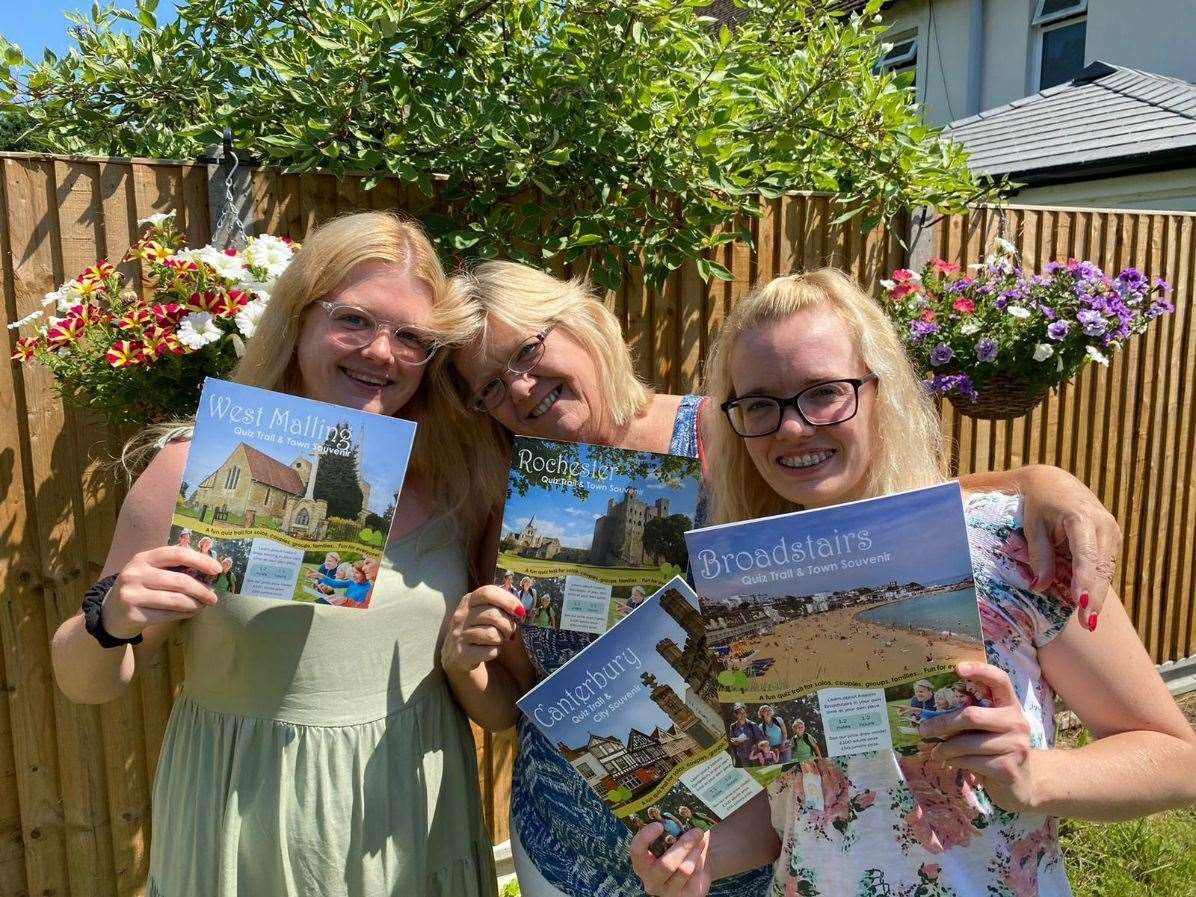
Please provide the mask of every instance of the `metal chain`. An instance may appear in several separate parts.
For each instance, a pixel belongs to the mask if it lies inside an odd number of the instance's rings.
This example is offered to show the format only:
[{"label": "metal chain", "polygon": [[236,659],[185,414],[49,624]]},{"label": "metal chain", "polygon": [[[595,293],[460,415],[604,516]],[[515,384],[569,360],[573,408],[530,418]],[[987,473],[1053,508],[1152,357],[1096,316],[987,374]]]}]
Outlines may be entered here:
[{"label": "metal chain", "polygon": [[226,248],[242,248],[247,244],[248,239],[233,190],[234,179],[239,166],[239,158],[226,142],[224,158],[232,157],[233,165],[225,179],[224,186],[225,190],[220,214],[215,229],[215,234],[225,234],[227,228],[228,237],[226,241]]}]

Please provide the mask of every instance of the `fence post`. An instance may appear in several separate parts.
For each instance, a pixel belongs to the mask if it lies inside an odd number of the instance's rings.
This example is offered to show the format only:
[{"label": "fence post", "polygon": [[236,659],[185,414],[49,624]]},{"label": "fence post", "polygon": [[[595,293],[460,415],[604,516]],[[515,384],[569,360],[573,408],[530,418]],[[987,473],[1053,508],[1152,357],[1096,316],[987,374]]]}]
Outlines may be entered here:
[{"label": "fence post", "polygon": [[911,214],[909,219],[910,223],[908,265],[910,270],[921,271],[935,254],[934,246],[939,218],[930,207],[921,207]]}]

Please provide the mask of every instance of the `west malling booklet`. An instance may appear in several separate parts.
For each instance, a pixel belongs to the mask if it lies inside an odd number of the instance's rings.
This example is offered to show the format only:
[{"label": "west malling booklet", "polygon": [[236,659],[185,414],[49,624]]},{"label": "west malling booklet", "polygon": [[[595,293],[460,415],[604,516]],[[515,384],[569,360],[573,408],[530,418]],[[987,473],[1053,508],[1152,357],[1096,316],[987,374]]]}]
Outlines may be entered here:
[{"label": "west malling booklet", "polygon": [[989,700],[983,688],[958,679],[953,670],[958,661],[986,661],[959,484],[947,484],[830,507],[696,530],[686,534],[707,644],[720,663],[717,677],[720,712],[737,767],[762,767],[885,749],[911,754],[919,748],[918,721]]},{"label": "west malling booklet", "polygon": [[684,580],[676,577],[519,700],[518,706],[633,832],[651,822],[660,821],[666,829],[651,848],[658,855],[690,827],[711,828],[762,790],[751,774],[732,765],[715,687],[715,658],[707,651],[696,596]]},{"label": "west malling booklet", "polygon": [[220,595],[241,595],[326,604],[355,609],[368,608],[408,463],[416,429],[414,422],[209,378],[205,381],[168,543],[186,545],[220,560],[224,570],[214,578],[204,577]]}]

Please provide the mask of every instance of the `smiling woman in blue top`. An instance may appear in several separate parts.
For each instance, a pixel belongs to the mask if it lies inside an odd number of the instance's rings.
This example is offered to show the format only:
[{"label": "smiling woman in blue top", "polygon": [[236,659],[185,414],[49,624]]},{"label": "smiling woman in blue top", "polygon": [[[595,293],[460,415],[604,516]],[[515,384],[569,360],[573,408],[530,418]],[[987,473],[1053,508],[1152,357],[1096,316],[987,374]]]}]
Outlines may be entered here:
[{"label": "smiling woman in blue top", "polygon": [[[719,413],[697,396],[656,393],[634,375],[634,360],[616,317],[582,280],[564,281],[519,263],[487,262],[454,279],[448,300],[474,319],[473,341],[453,354],[442,374],[451,379],[463,409],[489,416],[495,425],[488,439],[478,443],[478,463],[506,471],[510,434],[615,446],[634,450],[702,457],[706,417]],[[519,720],[520,747],[514,771],[511,810],[513,851],[524,897],[586,897],[643,893],[627,857],[627,832],[572,767],[534,727]],[[570,633],[521,628],[517,640],[507,612],[510,594],[497,586],[485,586],[461,598],[441,657],[457,697],[478,724],[498,731],[518,722],[515,700],[534,679],[550,673],[583,644]],[[1035,548],[1043,566],[1052,562],[1049,533],[1067,533],[1074,539],[1073,554],[1092,553],[1089,565],[1079,564],[1079,587],[1091,592],[1094,607],[1108,583],[1091,573],[1097,558],[1115,554],[1121,535],[1114,521],[1080,482],[1056,468],[1037,467],[973,478],[973,485],[1000,485],[1026,493],[1029,524],[1045,537]],[[718,883],[713,894],[755,895],[764,893],[769,875],[763,871]],[[522,639],[537,639],[531,658],[521,649]],[[491,542],[496,548],[499,514],[494,515]],[[502,500],[501,487],[490,497],[496,509]],[[493,550],[483,565],[495,563]]]}]

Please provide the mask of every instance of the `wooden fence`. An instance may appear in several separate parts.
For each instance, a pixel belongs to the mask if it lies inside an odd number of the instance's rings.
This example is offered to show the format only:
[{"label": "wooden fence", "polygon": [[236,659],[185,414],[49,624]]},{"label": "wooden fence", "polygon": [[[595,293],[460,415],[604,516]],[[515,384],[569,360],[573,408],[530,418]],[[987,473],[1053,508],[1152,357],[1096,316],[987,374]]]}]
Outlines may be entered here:
[{"label": "wooden fence", "polygon": [[[55,400],[49,376],[36,367],[0,366],[0,678],[7,700],[0,700],[0,895],[139,895],[147,872],[150,786],[171,703],[184,673],[177,643],[141,673],[126,698],[101,707],[74,706],[57,692],[51,677],[49,638],[101,570],[125,484],[107,466],[117,441],[92,420]],[[1118,584],[1150,653],[1160,662],[1196,653],[1192,544],[1196,534],[1196,498],[1193,494],[1193,364],[1194,216],[1016,208],[1008,212],[1005,229],[1033,266],[1067,256],[1090,257],[1109,269],[1132,265],[1175,283],[1177,311],[1105,369],[1094,366],[1023,419],[999,424],[972,421],[945,408],[944,425],[961,472],[1044,461],[1070,469],[1091,486],[1119,518],[1127,535]],[[203,244],[210,234],[209,170],[197,164],[0,154],[0,278],[5,322],[39,308],[41,296],[98,258],[119,258],[133,238],[140,218],[173,208],[191,245]],[[644,374],[663,390],[694,389],[701,360],[726,311],[756,281],[784,271],[829,263],[848,268],[870,285],[908,259],[897,238],[904,221],[864,238],[848,227],[835,226],[828,197],[801,194],[767,202],[754,230],[756,250],[735,243],[721,250],[735,280],[705,285],[689,265],[657,293],[633,282],[610,298]],[[252,230],[301,237],[320,220],[358,208],[421,210],[416,198],[392,179],[367,192],[359,180],[316,173],[290,175],[262,169],[249,173]],[[937,222],[919,244],[963,264],[982,258],[1000,224],[998,213],[981,209]],[[506,839],[506,795],[514,744],[509,734],[478,736],[487,817],[496,840]]]}]

